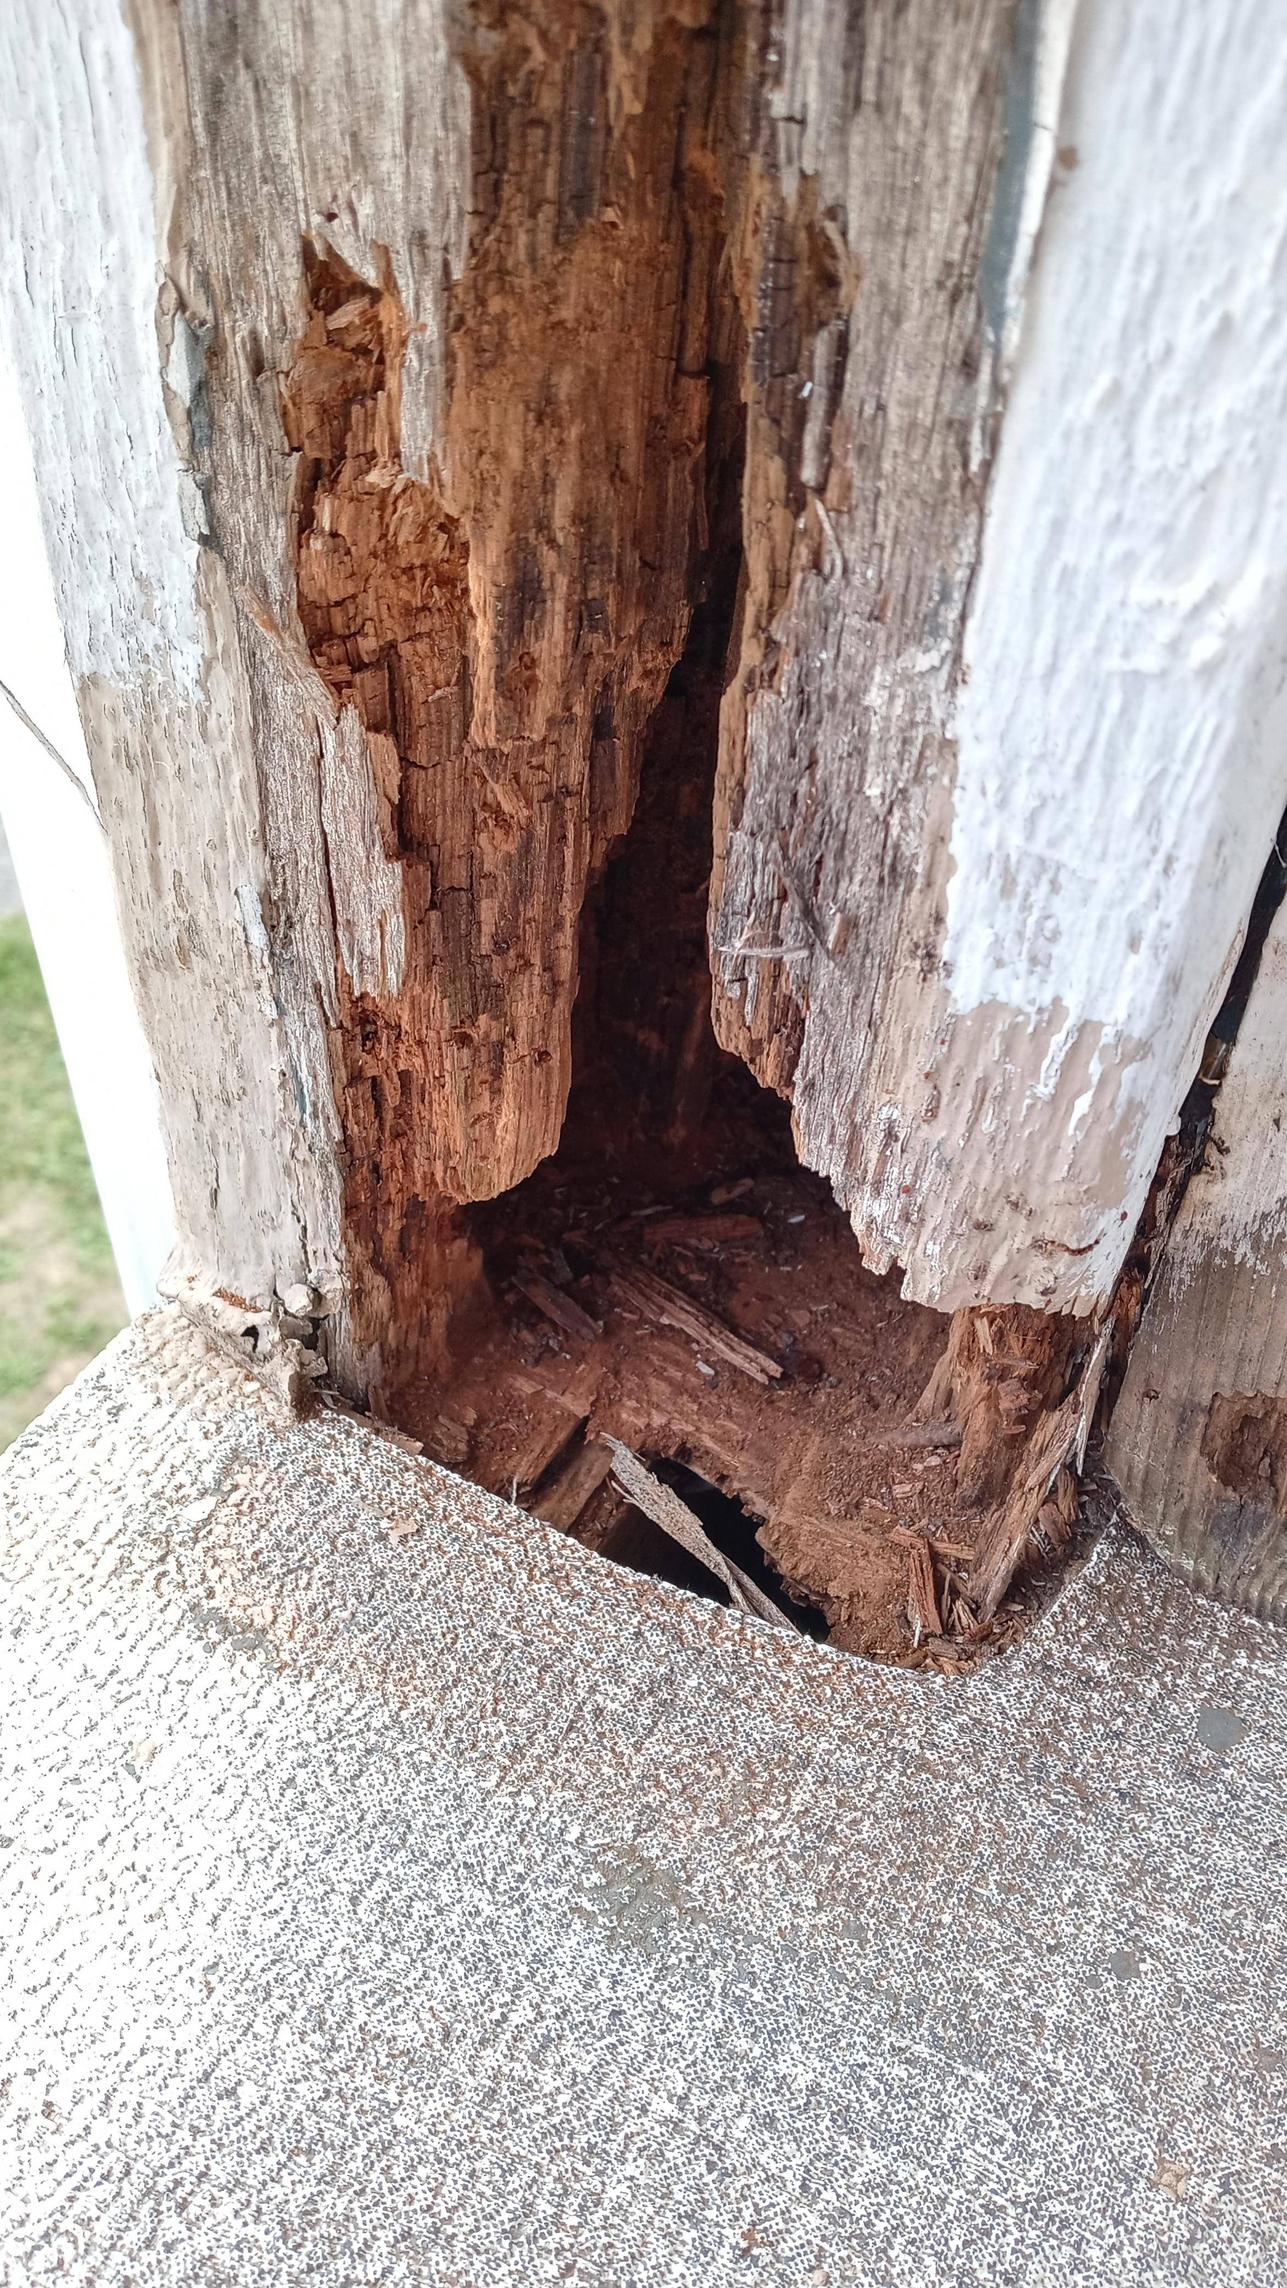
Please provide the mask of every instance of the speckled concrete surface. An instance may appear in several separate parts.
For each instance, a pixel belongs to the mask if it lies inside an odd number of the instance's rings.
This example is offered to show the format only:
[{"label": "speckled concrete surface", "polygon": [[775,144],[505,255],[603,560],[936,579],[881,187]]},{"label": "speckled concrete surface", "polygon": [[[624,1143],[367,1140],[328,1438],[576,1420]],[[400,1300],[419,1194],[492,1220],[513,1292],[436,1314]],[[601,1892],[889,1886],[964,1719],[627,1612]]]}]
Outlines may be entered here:
[{"label": "speckled concrete surface", "polygon": [[278,1429],[250,1386],[164,1313],[123,1336],[4,1461],[3,1721],[8,2050],[3,2085],[4,2281],[154,2288],[220,2283],[618,2288],[958,2284],[1067,2288],[1115,2283],[1277,2284],[1287,2277],[1287,2035],[1282,2022],[1287,1702],[1282,1638],[1198,1600],[1114,1531],[1021,1651],[962,1685],[870,1669],[605,1566],[542,1527],[342,1419]]}]

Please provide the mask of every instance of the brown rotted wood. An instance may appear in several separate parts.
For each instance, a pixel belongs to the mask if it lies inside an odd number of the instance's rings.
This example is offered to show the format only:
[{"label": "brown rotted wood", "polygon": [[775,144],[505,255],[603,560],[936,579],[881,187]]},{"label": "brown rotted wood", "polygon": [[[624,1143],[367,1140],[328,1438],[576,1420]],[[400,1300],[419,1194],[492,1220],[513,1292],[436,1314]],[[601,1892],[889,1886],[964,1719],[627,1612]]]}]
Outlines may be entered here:
[{"label": "brown rotted wood", "polygon": [[941,849],[942,732],[994,441],[997,351],[981,281],[995,246],[1014,6],[786,0],[774,7],[663,0],[632,10],[580,0],[468,8],[385,0],[374,18],[334,0],[267,0],[255,9],[134,0],[129,25],[92,0],[93,41],[27,5],[36,113],[116,140],[120,164],[78,190],[75,247],[144,239],[98,288],[64,284],[50,240],[23,207],[32,403],[43,465],[72,472],[59,542],[76,671],[142,1010],[158,1068],[191,1294],[254,1329],[257,1358],[313,1322],[338,1385],[358,1396],[433,1370],[471,1324],[480,1267],[460,1209],[514,1186],[560,1138],[589,896],[633,814],[645,741],[711,572],[712,461],[737,453],[733,408],[747,406],[741,569],[720,561],[738,608],[716,807],[714,936],[720,1032],[774,1086],[792,1089],[803,1154],[845,1190],[847,1154],[881,1150],[870,1104],[881,1062],[914,1053],[898,998],[922,958],[922,859]]}]

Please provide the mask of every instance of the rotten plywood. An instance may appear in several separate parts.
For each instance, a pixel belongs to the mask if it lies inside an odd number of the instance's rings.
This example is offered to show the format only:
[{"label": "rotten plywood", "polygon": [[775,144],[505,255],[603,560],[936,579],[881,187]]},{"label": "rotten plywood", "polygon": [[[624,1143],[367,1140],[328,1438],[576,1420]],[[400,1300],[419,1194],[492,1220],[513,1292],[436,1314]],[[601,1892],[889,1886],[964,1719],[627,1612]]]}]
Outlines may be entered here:
[{"label": "rotten plywood", "polygon": [[1015,1309],[946,1318],[898,1296],[896,1276],[868,1273],[846,1219],[823,1184],[795,1164],[785,1114],[729,1059],[691,1165],[709,1172],[695,1185],[665,1166],[577,1165],[567,1145],[523,1186],[473,1219],[490,1298],[486,1317],[434,1379],[404,1385],[393,1394],[396,1415],[436,1457],[493,1491],[506,1493],[598,1552],[695,1587],[641,1516],[606,1479],[613,1440],[623,1442],[687,1501],[686,1482],[726,1558],[755,1568],[771,1599],[790,1599],[795,1619],[848,1651],[956,1672],[999,1651],[1040,1605],[1069,1545],[1076,1506],[1073,1476],[1097,1386],[1100,1347],[1084,1324]]},{"label": "rotten plywood", "polygon": [[1279,907],[1219,1093],[1205,1162],[1191,1180],[1136,1341],[1110,1431],[1107,1455],[1134,1523],[1197,1585],[1270,1619],[1287,1617],[1287,910]]}]

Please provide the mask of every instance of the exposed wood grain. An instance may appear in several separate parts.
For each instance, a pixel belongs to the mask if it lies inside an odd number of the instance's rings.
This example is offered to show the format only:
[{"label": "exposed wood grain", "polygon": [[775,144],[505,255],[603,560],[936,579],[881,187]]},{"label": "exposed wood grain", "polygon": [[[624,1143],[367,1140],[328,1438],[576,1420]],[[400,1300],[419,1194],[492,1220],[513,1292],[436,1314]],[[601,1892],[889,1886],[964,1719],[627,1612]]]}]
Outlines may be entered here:
[{"label": "exposed wood grain", "polygon": [[[14,27],[33,101],[33,147],[8,184],[14,259],[31,270],[19,312],[56,566],[143,1012],[161,1078],[183,1238],[198,1292],[213,1278],[268,1308],[278,1288],[310,1286],[328,1311],[321,1337],[344,1386],[361,1391],[439,1350],[473,1264],[450,1210],[518,1180],[556,1141],[566,1099],[581,906],[588,880],[631,816],[641,734],[683,642],[700,544],[721,190],[711,153],[723,52],[709,8],[682,0],[634,14],[554,4],[462,15],[396,0],[357,13],[328,0],[224,10],[137,0],[129,35],[110,0],[91,0],[82,25],[24,6]],[[70,213],[43,212],[49,151],[83,150]]]},{"label": "exposed wood grain", "polygon": [[[739,278],[750,334],[745,534],[747,587],[740,656],[724,705],[712,913],[716,1027],[768,1084],[791,1096],[802,1154],[855,1206],[859,1184],[880,1180],[885,1066],[901,1071],[910,1037],[903,1006],[937,944],[934,877],[950,818],[950,714],[992,451],[997,376],[980,289],[1005,126],[1005,83],[1015,10],[1009,5],[846,8],[794,0],[786,8],[780,80],[763,101],[752,213]],[[872,1254],[891,1255],[869,1218],[859,1235]]]},{"label": "exposed wood grain", "polygon": [[[294,940],[300,904],[311,906],[344,1158],[343,1232],[355,1336],[386,1372],[441,1354],[452,1312],[470,1303],[473,1263],[450,1210],[514,1185],[556,1144],[570,1081],[570,1022],[584,891],[634,805],[641,735],[683,642],[702,523],[711,292],[721,207],[711,147],[720,52],[705,6],[645,9],[622,38],[614,13],[548,3],[523,10],[475,9],[446,36],[434,10],[395,10],[388,64],[350,86],[353,34],[336,43],[328,9],[268,9],[215,27],[200,7],[184,13],[182,41],[194,145],[175,236],[201,256],[209,434],[204,499],[239,594],[254,597],[278,697],[314,679],[292,710],[322,766],[269,816],[269,857],[284,879],[278,926]],[[281,781],[282,724],[265,710],[261,777]],[[277,474],[271,496],[247,502],[247,470],[270,460]],[[439,95],[409,127],[405,89],[433,84]],[[271,248],[245,241],[248,213],[270,217]]]},{"label": "exposed wood grain", "polygon": [[[1100,1306],[1111,1288],[1230,970],[1286,790],[1281,579],[1287,520],[1277,469],[1287,408],[1287,319],[1263,269],[1287,224],[1287,191],[1277,157],[1284,97],[1282,39],[1256,0],[1218,11],[1082,0],[1063,104],[1056,71],[1068,10],[974,6],[823,9],[793,0],[759,150],[765,217],[742,280],[755,321],[748,458],[748,600],[738,675],[725,702],[715,934],[718,1027],[792,1103],[802,1157],[831,1177],[873,1267],[904,1264],[910,1293],[946,1309],[1007,1301],[1077,1315]],[[1008,189],[1026,172],[1029,215],[1055,162],[1023,329],[1012,314],[1024,239]],[[997,439],[997,344],[1018,340]]]},{"label": "exposed wood grain", "polygon": [[707,286],[718,205],[705,135],[718,50],[704,23],[641,17],[628,55],[614,56],[603,22],[556,9],[503,16],[497,37],[464,44],[473,98],[474,187],[464,267],[449,296],[449,390],[437,466],[426,481],[405,474],[399,446],[407,327],[389,260],[377,285],[322,252],[308,255],[310,318],[283,389],[288,440],[299,454],[295,511],[300,613],[310,652],[341,712],[366,730],[366,780],[384,791],[384,842],[403,873],[406,961],[356,965],[342,946],[355,1003],[342,1028],[349,1065],[345,1121],[352,1145],[385,1173],[392,1113],[359,1105],[399,1075],[398,1132],[406,1165],[397,1190],[466,1201],[491,1196],[520,1180],[557,1143],[570,1079],[570,1022],[583,891],[633,809],[640,735],[683,643],[701,511],[710,343]]},{"label": "exposed wood grain", "polygon": [[1137,1338],[1109,1433],[1107,1454],[1134,1523],[1196,1585],[1269,1619],[1287,1620],[1287,908],[1279,907],[1216,1103],[1214,1128],[1204,1164],[1191,1180]]},{"label": "exposed wood grain", "polygon": [[2,170],[5,312],[30,422],[50,560],[116,874],[130,975],[160,1081],[161,1109],[185,1250],[202,1275],[272,1312],[279,1286],[337,1298],[340,1253],[337,1125],[331,1093],[301,1081],[263,924],[267,866],[263,817],[228,585],[220,559],[201,543],[201,501],[166,407],[200,379],[199,339],[186,336],[172,361],[158,348],[156,191],[135,49],[114,0],[89,0],[74,10],[21,7],[3,12],[0,47],[11,84],[22,83]]},{"label": "exposed wood grain", "polygon": [[906,1541],[908,1568],[908,1609],[917,1644],[924,1635],[938,1636],[942,1623],[938,1607],[933,1571],[928,1543],[923,1538],[908,1536]]},{"label": "exposed wood grain", "polygon": [[[1086,1323],[1017,1306],[994,1311],[960,1311],[953,1317],[948,1342],[917,1409],[929,1418],[922,1436],[932,1448],[949,1443],[960,1449],[955,1471],[955,1491],[966,1519],[973,1512],[976,1526],[967,1579],[969,1597],[980,1619],[990,1620],[1028,1552],[1041,1515],[1056,1489],[1063,1503],[1083,1462],[1087,1430],[1095,1411],[1109,1338]],[[909,1429],[886,1443],[913,1445],[916,1433]]]}]

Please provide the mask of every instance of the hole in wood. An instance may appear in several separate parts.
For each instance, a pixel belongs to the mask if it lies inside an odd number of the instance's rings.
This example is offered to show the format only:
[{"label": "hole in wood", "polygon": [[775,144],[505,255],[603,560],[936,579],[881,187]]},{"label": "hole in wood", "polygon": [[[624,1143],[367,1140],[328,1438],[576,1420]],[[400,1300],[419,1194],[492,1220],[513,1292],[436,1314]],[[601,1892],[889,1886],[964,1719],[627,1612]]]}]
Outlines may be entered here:
[{"label": "hole in wood", "polygon": [[[716,1043],[710,1020],[707,913],[718,714],[737,580],[736,522],[725,514],[687,645],[649,730],[634,821],[611,856],[584,909],[570,1100],[557,1151],[518,1187],[462,1212],[479,1276],[468,1306],[455,1317],[449,1367],[388,1393],[389,1412],[437,1458],[617,1561],[728,1602],[708,1570],[631,1501],[615,1480],[609,1438],[646,1458],[704,1524],[714,1542],[801,1628],[861,1654],[957,1672],[1008,1639],[1028,1611],[1022,1597],[981,1612],[968,1583],[1004,1484],[984,1456],[1014,1458],[1042,1409],[1064,1394],[1067,1347],[1063,1326],[1028,1313],[1042,1338],[1033,1355],[1016,1355],[1016,1313],[997,1313],[997,1343],[978,1335],[965,1375],[988,1420],[963,1431],[946,1317],[900,1298],[898,1275],[872,1276],[827,1185],[798,1164],[787,1107]],[[1042,1510],[1049,1554],[1068,1544],[1069,1502]]]},{"label": "hole in wood", "polygon": [[[759,1541],[759,1530],[764,1521],[751,1513],[742,1502],[705,1478],[677,1457],[645,1456],[650,1474],[675,1492],[698,1521],[718,1551],[769,1600],[798,1631],[815,1638],[825,1638],[828,1626],[820,1609],[810,1601],[793,1597]],[[619,1522],[600,1545],[602,1555],[730,1606],[735,1601],[729,1589],[713,1577],[712,1572],[634,1503],[623,1499]]]},{"label": "hole in wood", "polygon": [[[743,1581],[717,1560],[749,1611],[771,1577],[777,1607],[804,1606],[836,1646],[953,1672],[1005,1640],[1021,1611],[1008,1586],[1035,1546],[1055,1556],[1068,1542],[1080,1329],[1020,1309],[942,1318],[869,1273],[829,1188],[798,1165],[787,1107],[715,1041],[707,934],[721,705],[743,580],[741,324],[718,260],[686,266],[684,291],[715,298],[691,337],[706,348],[653,406],[655,364],[626,327],[596,385],[592,421],[543,298],[523,298],[506,341],[535,326],[527,354],[604,470],[585,496],[585,530],[549,529],[544,556],[522,537],[548,508],[509,413],[514,382],[489,362],[499,333],[479,274],[460,283],[451,458],[465,495],[401,469],[399,409],[407,329],[393,278],[363,282],[329,247],[305,247],[308,322],[282,396],[286,434],[297,456],[294,521],[301,627],[336,710],[336,753],[322,763],[333,866],[347,867],[335,1050],[345,1136],[351,1327],[383,1375],[370,1402],[440,1459],[608,1554],[658,1562],[655,1523],[630,1522],[607,1441],[680,1467],[757,1524]],[[551,274],[575,311],[599,242],[584,224]],[[723,230],[709,167],[693,163],[685,196],[714,257]],[[500,529],[467,496],[499,475],[516,524]],[[375,810],[340,798],[366,760]],[[642,177],[623,161],[620,196],[635,197]],[[791,958],[777,937],[747,957]],[[652,187],[667,208],[670,160]]]}]

